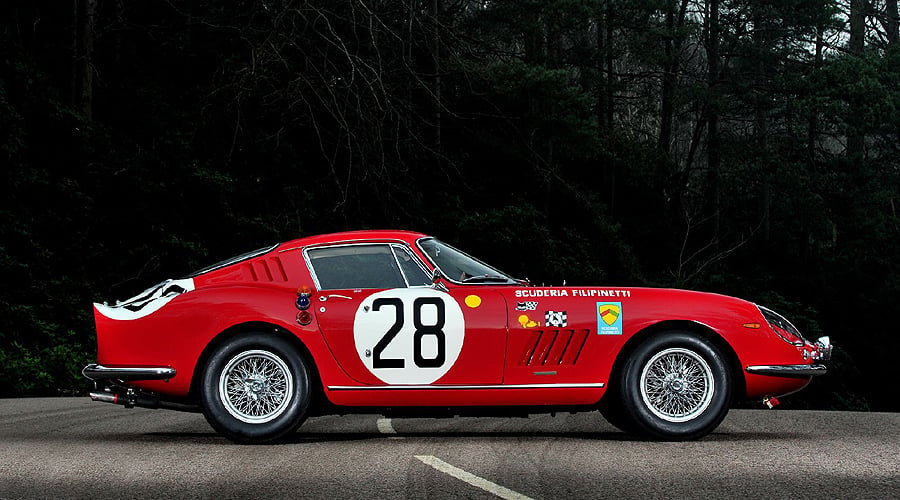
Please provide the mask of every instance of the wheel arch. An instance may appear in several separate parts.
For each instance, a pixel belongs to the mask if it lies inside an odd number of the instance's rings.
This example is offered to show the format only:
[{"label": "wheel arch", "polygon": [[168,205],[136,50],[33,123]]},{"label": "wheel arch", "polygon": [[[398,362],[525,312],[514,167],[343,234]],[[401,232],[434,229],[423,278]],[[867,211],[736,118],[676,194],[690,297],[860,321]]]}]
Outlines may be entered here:
[{"label": "wheel arch", "polygon": [[740,401],[745,399],[746,389],[746,380],[737,354],[728,342],[718,333],[708,326],[695,321],[683,320],[666,320],[651,325],[637,332],[628,339],[617,355],[610,373],[608,386],[605,394],[611,392],[613,384],[618,384],[619,376],[623,366],[638,346],[648,339],[656,335],[675,330],[688,332],[697,335],[713,344],[725,357],[734,382],[732,401]]},{"label": "wheel arch", "polygon": [[306,361],[310,379],[311,395],[309,410],[313,412],[320,406],[325,397],[320,375],[313,356],[302,340],[283,327],[266,321],[248,321],[231,326],[221,332],[211,339],[201,353],[195,365],[191,381],[190,394],[191,400],[200,401],[199,387],[202,382],[203,371],[207,365],[210,358],[217,350],[221,346],[229,340],[245,334],[259,332],[268,333],[288,341]]}]

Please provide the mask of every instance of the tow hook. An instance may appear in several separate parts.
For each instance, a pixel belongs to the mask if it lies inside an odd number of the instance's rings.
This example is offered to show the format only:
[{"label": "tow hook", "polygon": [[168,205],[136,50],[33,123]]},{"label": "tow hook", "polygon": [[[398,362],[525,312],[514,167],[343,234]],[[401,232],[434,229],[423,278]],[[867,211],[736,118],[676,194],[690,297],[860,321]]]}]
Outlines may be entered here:
[{"label": "tow hook", "polygon": [[777,398],[773,397],[765,397],[762,403],[770,409],[772,409],[776,406],[780,404],[780,403]]}]

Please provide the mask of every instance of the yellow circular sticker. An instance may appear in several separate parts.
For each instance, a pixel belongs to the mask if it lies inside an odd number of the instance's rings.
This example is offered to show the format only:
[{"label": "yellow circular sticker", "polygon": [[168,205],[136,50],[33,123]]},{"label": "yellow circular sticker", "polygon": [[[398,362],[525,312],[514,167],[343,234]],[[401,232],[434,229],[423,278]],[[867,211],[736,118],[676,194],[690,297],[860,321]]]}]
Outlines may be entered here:
[{"label": "yellow circular sticker", "polygon": [[482,300],[479,296],[475,295],[470,295],[465,298],[465,303],[468,307],[472,308],[476,308],[480,306],[482,302]]}]

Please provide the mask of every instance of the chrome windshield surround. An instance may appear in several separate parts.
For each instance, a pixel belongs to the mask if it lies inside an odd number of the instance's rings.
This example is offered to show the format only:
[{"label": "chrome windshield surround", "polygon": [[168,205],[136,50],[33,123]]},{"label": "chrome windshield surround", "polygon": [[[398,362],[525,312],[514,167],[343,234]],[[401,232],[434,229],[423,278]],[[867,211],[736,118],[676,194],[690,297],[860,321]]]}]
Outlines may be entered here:
[{"label": "chrome windshield surround", "polygon": [[755,365],[747,366],[744,370],[748,373],[763,375],[789,377],[797,377],[802,378],[823,375],[827,372],[827,367],[819,364],[811,365],[799,364],[801,365]]},{"label": "chrome windshield surround", "polygon": [[169,367],[106,367],[95,363],[87,365],[81,372],[87,378],[93,380],[101,380],[112,379],[124,381],[151,380],[168,380],[176,376],[176,369]]},{"label": "chrome windshield surround", "polygon": [[[445,280],[458,285],[522,285],[516,279],[486,263],[436,238],[430,236],[417,239],[415,244],[433,267],[440,270]],[[457,273],[448,271],[447,266],[440,266],[435,257],[423,246],[427,242],[434,242],[449,251],[455,253],[455,256],[472,265],[469,269],[475,271],[475,274],[463,272],[458,279],[452,276]],[[484,279],[484,281],[467,281],[474,279]],[[468,273],[469,278],[462,278]],[[437,254],[441,254],[439,248]],[[456,271],[464,271],[460,268]]]}]

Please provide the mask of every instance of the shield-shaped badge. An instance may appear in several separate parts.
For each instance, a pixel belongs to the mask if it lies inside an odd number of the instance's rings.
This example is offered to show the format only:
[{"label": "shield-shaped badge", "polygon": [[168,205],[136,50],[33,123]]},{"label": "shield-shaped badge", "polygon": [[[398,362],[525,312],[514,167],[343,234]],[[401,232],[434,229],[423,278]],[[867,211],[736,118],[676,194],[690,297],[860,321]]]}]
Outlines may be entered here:
[{"label": "shield-shaped badge", "polygon": [[620,313],[620,306],[613,304],[601,304],[598,308],[598,313],[600,317],[607,325],[612,326],[616,321],[619,317]]}]

